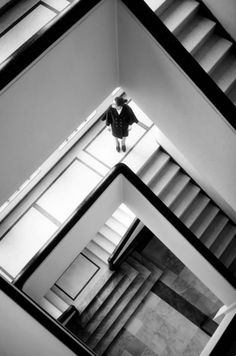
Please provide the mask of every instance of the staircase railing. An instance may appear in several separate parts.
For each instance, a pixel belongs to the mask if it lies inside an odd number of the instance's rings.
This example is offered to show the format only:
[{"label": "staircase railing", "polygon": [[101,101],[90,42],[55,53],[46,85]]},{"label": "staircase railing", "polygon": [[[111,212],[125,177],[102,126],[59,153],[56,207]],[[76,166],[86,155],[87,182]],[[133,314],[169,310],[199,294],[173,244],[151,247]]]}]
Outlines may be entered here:
[{"label": "staircase railing", "polygon": [[136,0],[134,6],[134,1],[130,0],[121,0],[156,40],[174,60],[180,67],[199,88],[212,103],[215,107],[223,116],[228,123],[236,130],[236,108],[229,98],[224,93],[186,49],[183,46],[165,25],[143,0]]},{"label": "staircase railing", "polygon": [[[149,187],[145,185],[139,177],[129,168],[124,164],[120,163],[116,165],[89,195],[83,203],[77,209],[69,220],[65,222],[55,234],[29,262],[14,280],[14,283],[17,287],[22,288],[28,279],[66,235],[70,230],[95,202],[117,177],[121,175],[125,178],[151,203],[153,207],[163,215],[169,223],[173,225],[176,229],[214,268],[232,285],[236,288],[236,281],[234,277],[231,273],[211,251],[205,246],[163,202],[155,195]],[[132,235],[129,233],[126,238],[126,241],[122,242],[118,250],[121,250],[122,246],[126,243],[128,238]]]}]

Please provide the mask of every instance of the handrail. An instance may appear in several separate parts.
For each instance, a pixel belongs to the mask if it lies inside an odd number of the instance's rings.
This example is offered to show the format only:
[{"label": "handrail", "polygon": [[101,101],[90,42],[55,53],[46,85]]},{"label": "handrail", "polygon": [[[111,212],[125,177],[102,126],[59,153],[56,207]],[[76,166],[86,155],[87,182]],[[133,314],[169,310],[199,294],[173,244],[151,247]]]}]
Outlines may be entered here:
[{"label": "handrail", "polygon": [[149,187],[145,185],[141,179],[128,167],[124,163],[120,163],[111,169],[111,170],[88,196],[84,202],[79,205],[77,209],[72,215],[53,236],[29,262],[14,280],[14,283],[17,287],[22,288],[27,280],[58,244],[66,235],[69,231],[88,210],[99,197],[119,175],[124,176],[144,197],[148,199],[155,209],[159,211],[199,253],[232,285],[236,288],[236,280],[232,274],[229,271],[206,246],[202,244],[202,243],[166,205],[155,195]]},{"label": "handrail", "polygon": [[224,93],[186,49],[183,46],[165,25],[143,0],[136,0],[134,5],[134,0],[121,0],[135,16],[155,39],[184,71],[188,76],[200,89],[224,117],[227,122],[236,130],[236,108],[229,98]]},{"label": "handrail", "polygon": [[131,236],[135,230],[138,225],[139,225],[140,221],[139,219],[135,219],[128,229],[118,245],[117,245],[115,249],[112,253],[108,259],[109,266],[112,271],[115,268],[115,264],[114,263],[117,258],[124,247],[129,240]]},{"label": "handrail", "polygon": [[[2,271],[12,282],[14,279],[14,277],[7,271],[1,266],[0,267],[0,271]],[[1,272],[0,274],[1,276]]]},{"label": "handrail", "polygon": [[27,296],[20,291],[14,286],[6,281],[5,279],[0,276],[0,289],[10,298],[18,305],[28,314],[30,315],[46,329],[59,341],[77,355],[82,356],[96,356],[96,354],[62,325],[47,313],[43,311],[40,307]]},{"label": "handrail", "polygon": [[235,337],[236,323],[236,315],[234,315],[233,319],[232,319],[222,335],[221,336],[217,343],[214,347],[210,354],[210,356],[217,356],[221,355],[228,356],[235,356],[236,352],[236,341]]}]

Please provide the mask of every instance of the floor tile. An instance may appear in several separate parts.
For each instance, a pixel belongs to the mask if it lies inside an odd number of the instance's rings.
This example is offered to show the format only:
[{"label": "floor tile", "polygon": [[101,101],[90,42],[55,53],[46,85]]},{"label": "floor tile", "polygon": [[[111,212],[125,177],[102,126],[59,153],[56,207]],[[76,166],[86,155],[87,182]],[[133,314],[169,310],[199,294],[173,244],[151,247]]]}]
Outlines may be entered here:
[{"label": "floor tile", "polygon": [[56,219],[62,223],[69,217],[72,213],[83,201],[92,190],[98,183],[102,178],[96,173],[91,169],[76,159],[42,196],[37,202],[38,205],[50,214]]}]

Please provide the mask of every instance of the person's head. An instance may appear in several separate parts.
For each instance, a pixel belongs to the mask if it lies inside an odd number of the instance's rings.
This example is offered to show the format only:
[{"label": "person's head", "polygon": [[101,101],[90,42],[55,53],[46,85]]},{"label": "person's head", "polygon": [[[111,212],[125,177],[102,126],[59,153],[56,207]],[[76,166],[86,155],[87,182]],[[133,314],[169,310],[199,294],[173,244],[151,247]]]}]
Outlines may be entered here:
[{"label": "person's head", "polygon": [[122,107],[127,103],[127,99],[126,99],[122,97],[116,97],[114,100],[116,106],[118,107]]}]

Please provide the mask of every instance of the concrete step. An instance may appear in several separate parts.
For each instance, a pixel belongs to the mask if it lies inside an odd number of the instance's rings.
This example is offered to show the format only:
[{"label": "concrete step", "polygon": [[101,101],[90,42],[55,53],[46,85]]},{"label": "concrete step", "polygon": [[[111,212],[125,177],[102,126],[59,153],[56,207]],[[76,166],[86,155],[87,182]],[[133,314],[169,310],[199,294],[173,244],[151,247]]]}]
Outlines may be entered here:
[{"label": "concrete step", "polygon": [[105,224],[112,229],[118,234],[121,236],[122,236],[126,233],[127,229],[125,225],[112,216],[106,221],[106,223]]},{"label": "concrete step", "polygon": [[190,181],[190,177],[189,177],[185,174],[181,172],[178,172],[177,174],[172,180],[168,187],[168,189],[164,190],[160,195],[159,193],[159,198],[168,206],[170,206],[177,198],[185,188]]},{"label": "concrete step", "polygon": [[64,311],[68,309],[69,305],[70,304],[68,304],[56,294],[51,290],[50,289],[44,297],[46,299],[52,304],[59,310],[60,310],[62,314]]},{"label": "concrete step", "polygon": [[228,94],[228,98],[232,101],[235,106],[236,104],[236,85],[234,84]]},{"label": "concrete step", "polygon": [[208,74],[211,74],[214,70],[226,56],[232,46],[232,42],[229,41],[215,34],[213,34],[204,44],[197,52],[194,56],[194,57],[197,61]]},{"label": "concrete step", "polygon": [[135,218],[131,218],[130,215],[129,215],[121,209],[118,208],[113,214],[112,216],[117,220],[119,221],[127,228],[131,225],[134,219]]},{"label": "concrete step", "polygon": [[146,170],[142,173],[140,177],[143,181],[145,184],[150,185],[153,179],[165,166],[169,161],[170,160],[170,156],[164,152],[162,151],[157,151],[155,155],[152,160],[146,168]]},{"label": "concrete step", "polygon": [[156,0],[155,3],[155,5],[153,5],[155,13],[156,13],[156,15],[160,16],[171,4],[172,2],[173,4],[173,0]]},{"label": "concrete step", "polygon": [[191,22],[186,25],[180,33],[176,36],[178,39],[186,49],[187,51],[193,55],[199,48],[208,38],[212,33],[216,25],[216,23],[206,18],[196,15]]},{"label": "concrete step", "polygon": [[55,319],[57,319],[61,316],[62,312],[53,304],[50,301],[43,297],[39,303],[40,306],[50,315]]},{"label": "concrete step", "polygon": [[210,201],[211,200],[207,197],[201,192],[200,192],[191,203],[185,211],[180,217],[181,220],[186,226],[190,228],[202,212],[208,204]]},{"label": "concrete step", "polygon": [[95,241],[91,240],[93,241],[90,241],[86,248],[90,251],[105,263],[108,264],[108,259],[110,255],[108,252],[95,243]]},{"label": "concrete step", "polygon": [[225,250],[223,254],[221,255],[220,260],[225,266],[229,268],[231,264],[233,264],[236,258],[236,245],[235,234],[234,237],[231,241],[228,246]]},{"label": "concrete step", "polygon": [[228,222],[224,227],[220,234],[219,234],[217,238],[211,246],[210,245],[210,250],[214,253],[216,257],[220,258],[231,242],[232,240],[236,238],[236,226],[229,222]]},{"label": "concrete step", "polygon": [[117,317],[117,311],[123,310],[130,298],[129,297],[130,293],[135,293],[136,290],[133,291],[134,282],[137,280],[140,275],[138,271],[129,264],[126,263],[126,267],[127,272],[124,279],[119,284],[117,288],[113,289],[106,301],[97,311],[94,316],[86,326],[86,330],[90,336],[88,338],[86,341],[90,348],[94,349],[94,348],[104,335],[110,326],[109,324],[114,322]]},{"label": "concrete step", "polygon": [[177,175],[180,169],[180,167],[176,164],[173,162],[169,162],[155,177],[151,185],[151,188],[153,191],[157,196],[166,190],[168,190],[169,184],[171,184],[172,179]]},{"label": "concrete step", "polygon": [[223,60],[215,69],[212,73],[211,76],[212,78],[225,94],[227,94],[231,89],[235,83],[236,79],[236,57],[233,53],[229,52],[227,55]]},{"label": "concrete step", "polygon": [[98,232],[93,239],[94,242],[103,249],[104,249],[110,256],[116,247],[116,245],[114,244],[109,240]]},{"label": "concrete step", "polygon": [[187,0],[179,1],[177,0],[172,3],[160,16],[161,19],[170,31],[175,34],[180,31],[182,30],[185,25],[193,16],[197,11],[199,4],[197,1],[191,0]]},{"label": "concrete step", "polygon": [[200,239],[204,244],[206,247],[210,248],[211,245],[215,242],[219,235],[222,231],[228,222],[229,220],[227,217],[220,212],[219,212],[212,221],[201,236]]},{"label": "concrete step", "polygon": [[134,219],[135,218],[135,214],[123,203],[119,206],[120,211],[121,209],[122,211],[130,216],[130,218]]},{"label": "concrete step", "polygon": [[219,212],[219,208],[216,206],[211,202],[210,202],[201,213],[196,220],[192,225],[190,228],[190,229],[199,239],[201,236],[208,227],[212,221],[218,213]]},{"label": "concrete step", "polygon": [[107,225],[103,225],[99,231],[99,233],[108,239],[115,245],[117,246],[121,240],[122,238],[122,236],[118,234],[112,229],[108,226]]},{"label": "concrete step", "polygon": [[175,200],[169,207],[175,214],[178,217],[182,216],[189,207],[196,197],[200,192],[200,188],[191,182],[183,189],[183,190]]}]

